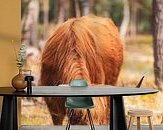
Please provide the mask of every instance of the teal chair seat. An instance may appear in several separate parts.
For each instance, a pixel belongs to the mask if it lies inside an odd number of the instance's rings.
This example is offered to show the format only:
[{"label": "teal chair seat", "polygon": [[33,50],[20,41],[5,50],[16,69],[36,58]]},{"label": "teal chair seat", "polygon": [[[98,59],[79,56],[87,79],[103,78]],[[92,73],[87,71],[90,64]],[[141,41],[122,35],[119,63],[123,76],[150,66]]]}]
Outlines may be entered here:
[{"label": "teal chair seat", "polygon": [[[74,110],[75,109],[86,109],[88,114],[89,119],[91,127],[91,130],[95,130],[95,129],[91,115],[89,108],[90,109],[95,107],[95,106],[93,102],[92,97],[68,97],[66,98],[65,107],[68,108],[70,110],[69,113],[69,118],[66,128],[66,130],[69,130],[70,128],[71,120],[73,116]],[[77,79],[73,79],[75,80],[71,80],[70,85],[70,87],[88,87],[87,81],[85,80]]]},{"label": "teal chair seat", "polygon": [[93,101],[91,97],[68,97],[66,101],[65,106],[67,108],[73,108],[86,109],[90,109],[95,107]]}]

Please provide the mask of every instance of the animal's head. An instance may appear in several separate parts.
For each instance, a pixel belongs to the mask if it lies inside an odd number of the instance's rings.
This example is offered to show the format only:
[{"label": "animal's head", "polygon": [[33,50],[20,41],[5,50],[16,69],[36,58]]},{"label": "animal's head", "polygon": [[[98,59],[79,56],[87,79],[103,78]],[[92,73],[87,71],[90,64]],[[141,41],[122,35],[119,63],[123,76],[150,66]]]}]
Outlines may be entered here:
[{"label": "animal's head", "polygon": [[[109,75],[108,71],[115,71],[111,66],[112,65],[115,67],[119,74],[120,65],[121,67],[123,57],[122,50],[122,45],[119,38],[118,31],[116,27],[110,19],[103,18],[94,16],[90,16],[86,16],[79,18],[73,18],[58,26],[53,34],[49,38],[45,47],[42,55],[41,70],[41,78],[40,80],[42,85],[54,85],[68,83],[72,79],[85,79],[91,83],[105,83],[107,79],[106,72],[108,76]],[[117,80],[117,75],[116,78]]]}]

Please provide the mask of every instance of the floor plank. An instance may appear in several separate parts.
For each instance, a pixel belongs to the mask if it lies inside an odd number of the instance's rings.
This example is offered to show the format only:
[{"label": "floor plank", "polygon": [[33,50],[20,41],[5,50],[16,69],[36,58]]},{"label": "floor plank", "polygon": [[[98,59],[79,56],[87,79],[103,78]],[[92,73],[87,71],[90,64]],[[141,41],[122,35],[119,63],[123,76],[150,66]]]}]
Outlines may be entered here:
[{"label": "floor plank", "polygon": [[[18,129],[21,130],[65,130],[66,126],[22,126]],[[73,125],[72,127],[71,125],[71,130],[90,130],[90,126],[80,125]],[[103,125],[101,126],[95,126],[96,130],[109,130],[109,126]],[[163,125],[155,125],[154,128],[154,130],[163,130]],[[143,125],[142,127],[141,125],[141,130],[149,130],[149,126],[145,125]],[[133,130],[136,130],[136,126],[133,126]]]}]

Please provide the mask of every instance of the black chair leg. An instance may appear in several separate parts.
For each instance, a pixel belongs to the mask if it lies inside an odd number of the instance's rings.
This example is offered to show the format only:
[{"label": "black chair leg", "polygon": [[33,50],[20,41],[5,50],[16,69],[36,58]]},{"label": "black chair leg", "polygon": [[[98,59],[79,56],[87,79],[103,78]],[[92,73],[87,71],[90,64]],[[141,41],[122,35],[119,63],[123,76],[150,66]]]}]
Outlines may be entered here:
[{"label": "black chair leg", "polygon": [[68,122],[66,128],[66,130],[69,130],[70,128],[72,118],[74,113],[74,109],[71,109],[68,116],[69,116]]},{"label": "black chair leg", "polygon": [[91,130],[95,130],[95,129],[92,118],[91,114],[89,109],[87,109],[87,111],[90,123],[91,127]]}]

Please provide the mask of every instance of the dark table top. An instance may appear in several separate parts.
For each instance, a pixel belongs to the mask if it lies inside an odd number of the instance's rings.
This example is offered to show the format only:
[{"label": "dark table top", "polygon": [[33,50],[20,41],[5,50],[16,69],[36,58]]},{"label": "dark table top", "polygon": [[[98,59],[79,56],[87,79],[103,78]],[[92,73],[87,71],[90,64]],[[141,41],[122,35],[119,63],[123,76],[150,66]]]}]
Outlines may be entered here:
[{"label": "dark table top", "polygon": [[158,90],[151,89],[145,88],[141,88],[125,87],[107,86],[97,86],[79,87],[61,86],[33,86],[32,90],[32,94],[28,95],[25,89],[23,92],[16,92],[14,88],[12,87],[0,87],[0,96],[7,96],[11,95],[21,97],[58,97],[79,96],[77,97],[84,96],[90,96],[94,97],[101,96],[122,96],[139,95],[150,94],[158,92]]}]

